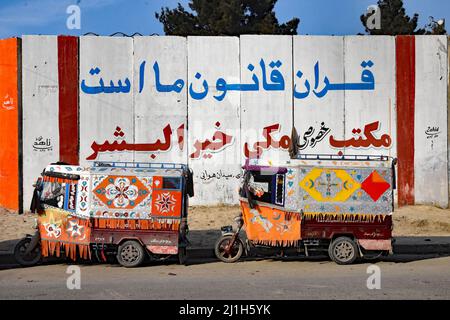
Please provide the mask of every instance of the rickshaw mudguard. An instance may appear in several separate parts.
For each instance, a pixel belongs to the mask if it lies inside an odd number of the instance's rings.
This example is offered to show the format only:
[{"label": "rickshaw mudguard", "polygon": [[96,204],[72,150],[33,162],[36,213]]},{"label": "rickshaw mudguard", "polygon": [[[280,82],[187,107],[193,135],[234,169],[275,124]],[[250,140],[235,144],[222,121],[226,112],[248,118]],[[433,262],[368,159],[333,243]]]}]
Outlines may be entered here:
[{"label": "rickshaw mudguard", "polygon": [[236,234],[233,232],[226,232],[228,233],[223,233],[222,235],[223,237],[228,236],[233,236]]},{"label": "rickshaw mudguard", "polygon": [[40,240],[40,233],[38,229],[34,234],[34,235],[31,236],[31,240],[30,244],[27,248],[24,254],[27,255],[31,253],[39,244]]},{"label": "rickshaw mudguard", "polygon": [[387,251],[391,252],[392,250],[392,243],[391,239],[358,239],[357,241],[359,245],[365,249],[366,250]]}]

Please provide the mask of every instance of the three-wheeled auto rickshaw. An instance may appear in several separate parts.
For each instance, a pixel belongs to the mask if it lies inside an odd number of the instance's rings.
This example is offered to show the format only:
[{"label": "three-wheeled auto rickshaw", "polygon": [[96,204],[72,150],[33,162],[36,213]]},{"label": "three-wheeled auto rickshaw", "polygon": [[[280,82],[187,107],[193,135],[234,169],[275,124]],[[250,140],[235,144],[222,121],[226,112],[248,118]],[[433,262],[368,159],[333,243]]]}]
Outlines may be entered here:
[{"label": "three-wheeled auto rickshaw", "polygon": [[43,257],[64,255],[73,259],[96,259],[107,262],[107,257],[116,256],[119,263],[126,267],[134,267],[140,265],[146,257],[155,260],[167,259],[172,256],[177,256],[180,263],[184,263],[186,258],[187,236],[188,199],[194,193],[192,172],[186,165],[172,164],[113,162],[95,162],[92,167],[71,166],[59,163],[47,166],[36,184],[31,208],[31,212],[38,212],[37,233],[22,240],[16,248],[15,257],[22,265],[29,265],[37,262],[42,254]]},{"label": "three-wheeled auto rickshaw", "polygon": [[[222,235],[218,240],[215,247],[216,257],[225,262],[235,262],[245,253],[274,253],[285,255],[293,254],[309,256],[315,252],[327,252],[331,259],[339,264],[352,264],[357,257],[372,258],[392,252],[392,213],[394,209],[395,169],[396,159],[385,156],[298,155],[293,159],[274,165],[268,165],[266,161],[258,160],[247,161],[244,167],[244,176],[240,194],[241,213],[236,219],[238,228],[234,233],[231,225],[222,227]],[[241,229],[245,229],[246,238],[240,235]]]}]

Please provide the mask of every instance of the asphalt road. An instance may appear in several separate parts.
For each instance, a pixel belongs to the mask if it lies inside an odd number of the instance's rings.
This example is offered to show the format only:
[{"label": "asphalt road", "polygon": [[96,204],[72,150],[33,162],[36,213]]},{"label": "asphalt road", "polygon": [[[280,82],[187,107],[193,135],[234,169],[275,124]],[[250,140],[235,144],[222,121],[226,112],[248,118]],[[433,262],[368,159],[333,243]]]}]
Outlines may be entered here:
[{"label": "asphalt road", "polygon": [[366,270],[372,263],[361,263],[349,266],[339,266],[324,258],[279,260],[268,259],[243,261],[233,264],[202,260],[191,261],[191,265],[185,266],[170,263],[147,265],[141,268],[129,269],[110,264],[80,265],[80,289],[67,289],[67,279],[72,275],[66,273],[69,264],[55,264],[26,268],[14,268],[0,270],[0,299],[149,299],[313,299],[450,299],[450,257],[427,258],[416,256],[395,256],[375,263],[381,273],[380,289],[367,289],[367,279],[373,274]]}]

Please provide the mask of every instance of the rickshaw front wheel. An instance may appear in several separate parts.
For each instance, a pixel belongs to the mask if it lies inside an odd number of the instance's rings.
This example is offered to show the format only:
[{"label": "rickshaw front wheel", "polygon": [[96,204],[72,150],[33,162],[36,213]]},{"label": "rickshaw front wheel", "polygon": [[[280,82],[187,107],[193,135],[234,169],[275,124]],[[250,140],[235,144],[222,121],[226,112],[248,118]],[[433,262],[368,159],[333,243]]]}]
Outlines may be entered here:
[{"label": "rickshaw front wheel", "polygon": [[14,257],[17,262],[18,263],[22,266],[32,266],[36,264],[40,261],[42,256],[41,253],[41,249],[39,243],[29,254],[25,254],[30,244],[32,239],[28,237],[26,237],[19,241],[16,245],[14,249]]},{"label": "rickshaw front wheel", "polygon": [[215,246],[215,254],[218,259],[224,262],[228,263],[232,263],[238,261],[242,255],[244,250],[244,245],[239,238],[236,239],[231,249],[229,247],[232,241],[233,235],[225,235],[218,239]]},{"label": "rickshaw front wheel", "polygon": [[145,258],[145,251],[141,244],[137,241],[133,240],[129,240],[124,242],[119,246],[117,254],[117,259],[120,265],[127,267],[136,267],[142,264]]}]

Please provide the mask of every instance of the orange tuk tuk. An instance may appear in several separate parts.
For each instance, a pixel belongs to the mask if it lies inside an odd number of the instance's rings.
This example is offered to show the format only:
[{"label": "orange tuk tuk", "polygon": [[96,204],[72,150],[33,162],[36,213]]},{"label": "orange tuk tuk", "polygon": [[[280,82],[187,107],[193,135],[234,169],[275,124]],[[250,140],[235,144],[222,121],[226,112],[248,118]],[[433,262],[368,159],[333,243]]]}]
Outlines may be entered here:
[{"label": "orange tuk tuk", "polygon": [[188,200],[194,193],[192,172],[186,165],[161,163],[95,162],[92,167],[72,166],[60,163],[48,165],[36,183],[31,210],[38,213],[36,234],[25,238],[16,246],[15,255],[17,261],[23,265],[31,265],[37,263],[42,257],[55,256],[66,256],[73,260],[82,259],[95,259],[99,261],[109,261],[108,257],[116,257],[121,266],[132,267],[141,265],[145,259],[160,260],[176,256],[180,263],[185,263],[188,231]]}]

